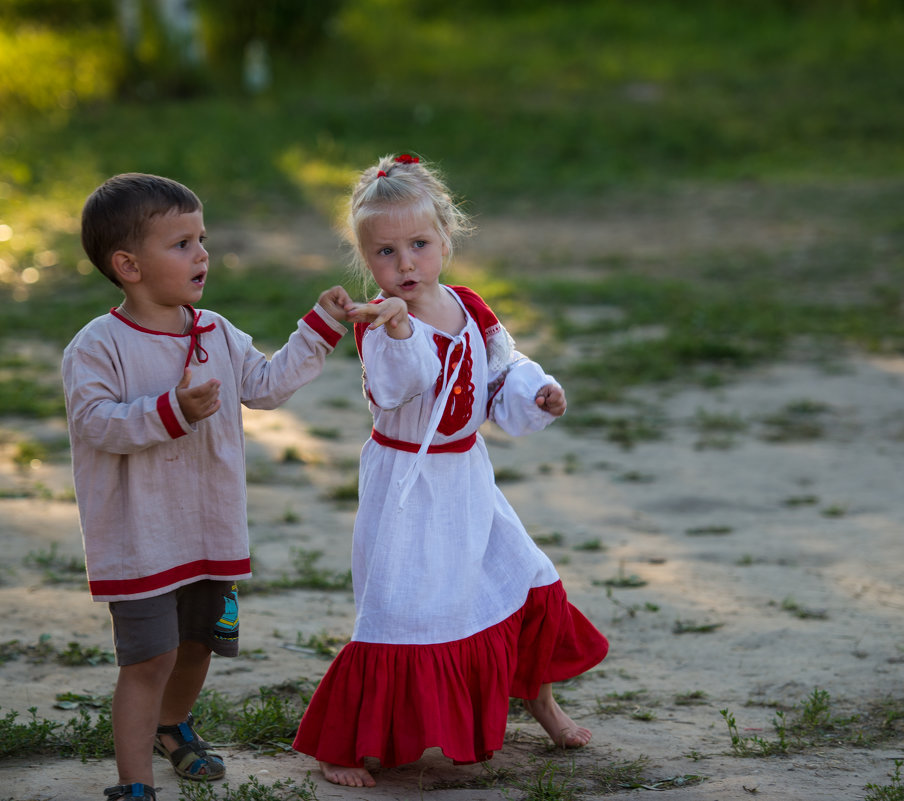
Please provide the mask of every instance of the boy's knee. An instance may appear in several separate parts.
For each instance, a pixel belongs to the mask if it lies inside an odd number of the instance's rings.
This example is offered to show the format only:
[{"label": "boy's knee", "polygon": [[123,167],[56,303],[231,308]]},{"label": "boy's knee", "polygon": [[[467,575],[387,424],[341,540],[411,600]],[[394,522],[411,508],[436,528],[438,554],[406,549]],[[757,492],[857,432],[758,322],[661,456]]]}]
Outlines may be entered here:
[{"label": "boy's knee", "polygon": [[173,649],[142,661],[120,666],[120,677],[128,676],[137,680],[152,682],[159,680],[165,682],[175,666],[178,654],[178,649]]}]

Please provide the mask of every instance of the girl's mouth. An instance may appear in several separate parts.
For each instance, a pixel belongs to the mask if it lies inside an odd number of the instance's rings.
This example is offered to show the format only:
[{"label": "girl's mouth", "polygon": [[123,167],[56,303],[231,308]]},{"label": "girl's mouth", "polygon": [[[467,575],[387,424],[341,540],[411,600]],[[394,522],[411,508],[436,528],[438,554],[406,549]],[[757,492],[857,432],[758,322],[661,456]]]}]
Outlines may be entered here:
[{"label": "girl's mouth", "polygon": [[400,285],[401,289],[409,290],[417,286],[417,282],[413,280],[407,280]]},{"label": "girl's mouth", "polygon": [[192,278],[192,283],[202,286],[205,284],[206,272],[201,272]]}]

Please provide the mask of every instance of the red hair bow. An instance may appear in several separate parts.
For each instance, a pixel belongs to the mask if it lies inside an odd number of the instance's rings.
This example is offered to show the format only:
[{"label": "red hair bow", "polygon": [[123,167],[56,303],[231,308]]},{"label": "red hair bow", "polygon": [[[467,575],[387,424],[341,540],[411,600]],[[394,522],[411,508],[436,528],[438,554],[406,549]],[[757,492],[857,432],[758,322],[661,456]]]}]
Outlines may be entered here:
[{"label": "red hair bow", "polygon": [[394,162],[398,163],[407,164],[419,163],[420,159],[417,157],[412,156],[406,153],[394,158]]}]

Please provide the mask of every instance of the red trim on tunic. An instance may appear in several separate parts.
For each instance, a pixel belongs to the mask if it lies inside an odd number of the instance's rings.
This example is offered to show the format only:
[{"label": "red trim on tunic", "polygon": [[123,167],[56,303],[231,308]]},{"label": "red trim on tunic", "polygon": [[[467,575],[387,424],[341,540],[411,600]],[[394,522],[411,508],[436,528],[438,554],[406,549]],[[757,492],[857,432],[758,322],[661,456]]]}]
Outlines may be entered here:
[{"label": "red trim on tunic", "polygon": [[157,397],[156,405],[157,411],[166,430],[172,439],[176,439],[186,434],[179,423],[176,415],[171,405],[168,392]]},{"label": "red trim on tunic", "polygon": [[336,331],[325,322],[315,310],[310,310],[302,319],[308,325],[331,347],[335,347],[337,343],[341,340],[343,334]]},{"label": "red trim on tunic", "polygon": [[542,684],[574,677],[599,663],[609,650],[606,638],[568,601],[560,580],[550,585],[529,590],[524,606],[504,621],[465,639],[445,643],[416,645],[351,642],[336,657],[315,692],[302,719],[292,748],[324,762],[348,766],[363,766],[364,757],[377,757],[385,769],[418,760],[427,748],[440,747],[446,756],[461,764],[484,761],[503,745],[510,696],[535,699]]},{"label": "red trim on tunic", "polygon": [[[476,442],[476,432],[468,436],[454,441],[428,446],[427,453],[464,453],[471,449]],[[371,434],[371,438],[380,445],[416,454],[420,449],[420,444],[389,438],[373,428]]]},{"label": "red trim on tunic", "polygon": [[250,573],[250,557],[241,559],[225,561],[203,559],[177,566],[153,575],[129,579],[109,580],[89,580],[89,588],[92,596],[127,596],[160,589],[190,579],[207,576],[228,578]]}]

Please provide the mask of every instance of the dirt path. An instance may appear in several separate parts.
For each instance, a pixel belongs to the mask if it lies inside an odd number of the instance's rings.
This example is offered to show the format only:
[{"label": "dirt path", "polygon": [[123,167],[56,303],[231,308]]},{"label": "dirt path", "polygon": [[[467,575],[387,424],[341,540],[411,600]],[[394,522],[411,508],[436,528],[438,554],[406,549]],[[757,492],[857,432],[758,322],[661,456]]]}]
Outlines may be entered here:
[{"label": "dirt path", "polygon": [[[438,753],[403,768],[378,772],[375,790],[343,790],[322,781],[311,758],[290,754],[265,756],[239,747],[224,747],[233,788],[250,777],[304,781],[311,770],[317,799],[488,801],[526,797],[518,782],[550,781],[581,790],[580,799],[638,797],[637,790],[617,787],[619,770],[682,801],[724,801],[750,797],[799,801],[863,799],[867,783],[887,784],[896,759],[904,758],[902,668],[904,664],[902,496],[904,360],[854,358],[829,373],[807,363],[766,367],[723,389],[643,393],[663,418],[665,438],[624,450],[599,435],[572,432],[561,423],[536,436],[515,441],[488,427],[486,435],[497,472],[520,477],[501,486],[531,531],[557,564],[571,598],[611,639],[611,655],[599,668],[559,690],[569,712],[596,733],[590,747],[565,754],[548,749],[536,724],[513,717],[506,746],[489,765],[503,777],[496,785],[483,766],[454,767]],[[318,566],[338,573],[348,568],[353,509],[329,499],[329,493],[348,484],[370,421],[359,393],[359,367],[349,359],[333,359],[322,377],[279,411],[247,413],[251,536],[260,577],[278,577],[293,549],[322,552]],[[4,553],[0,585],[0,642],[37,643],[43,634],[60,650],[70,642],[101,651],[111,648],[108,618],[77,582],[49,583],[37,555],[53,553],[56,565],[81,557],[76,510],[71,500],[13,497],[13,490],[41,485],[54,498],[72,487],[67,462],[17,469],[11,459],[17,437],[59,438],[63,424],[4,420],[0,460],[0,545]],[[354,613],[350,592],[295,590],[243,599],[242,644],[245,655],[236,660],[215,660],[208,686],[237,699],[286,681],[322,676],[328,661],[288,646],[322,635],[348,637]],[[113,689],[114,666],[64,667],[53,661],[31,662],[24,656],[0,664],[0,715],[36,707],[39,717],[66,720],[73,714],[52,706],[61,691],[101,695]],[[87,763],[43,756],[0,763],[0,800],[98,799],[116,775],[111,759]],[[789,724],[818,701],[830,704],[819,724],[806,734],[815,744],[780,755],[741,758],[734,753],[723,710],[734,716],[741,745],[776,744],[775,714],[784,710]],[[161,801],[178,798],[178,785],[163,761],[157,762]],[[480,233],[504,247],[506,225],[500,221]],[[302,462],[282,460],[290,447]],[[857,726],[839,722],[858,714]],[[324,238],[319,253],[335,245]]]}]

